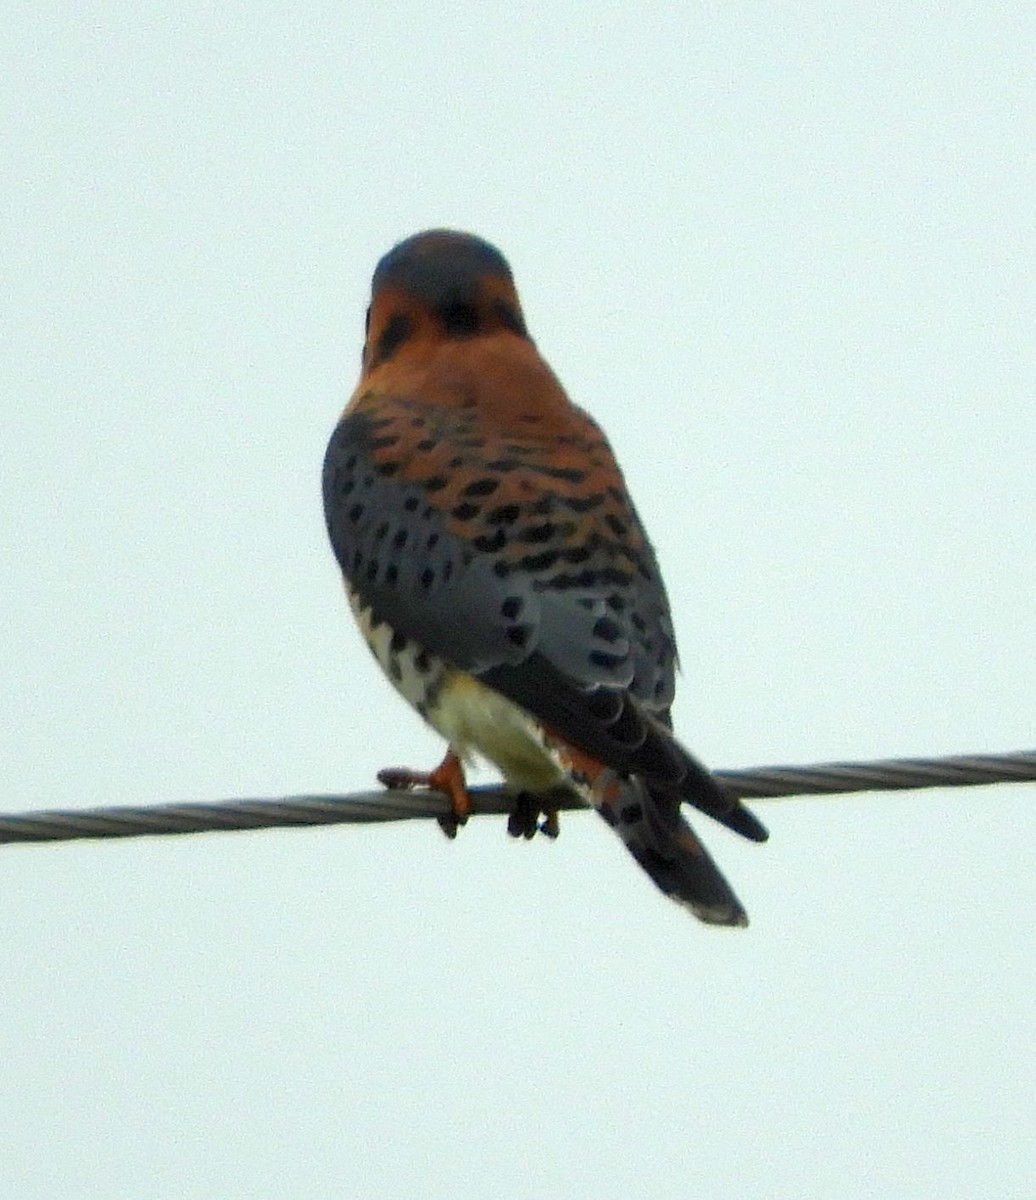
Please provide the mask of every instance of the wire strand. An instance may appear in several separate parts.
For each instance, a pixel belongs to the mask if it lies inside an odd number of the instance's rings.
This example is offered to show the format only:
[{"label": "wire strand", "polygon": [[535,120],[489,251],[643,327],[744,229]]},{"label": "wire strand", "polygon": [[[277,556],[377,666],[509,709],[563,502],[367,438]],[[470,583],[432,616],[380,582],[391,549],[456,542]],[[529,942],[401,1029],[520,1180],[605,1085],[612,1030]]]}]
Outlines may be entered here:
[{"label": "wire strand", "polygon": [[[128,837],[282,827],[375,822],[448,816],[449,799],[433,790],[380,790],[346,795],[298,795],[275,800],[245,799],[214,802],[46,811],[0,815],[0,843],[50,842],[80,839]],[[718,780],[733,794],[746,799],[766,800],[794,796],[1028,782],[1036,782],[1036,750],[1000,755],[973,755],[926,759],[898,759],[851,763],[829,763],[804,766],[780,766],[713,772]],[[499,786],[471,788],[472,812],[477,815],[507,815],[514,806],[514,796]],[[585,807],[574,794],[551,795],[552,806],[567,810]]]}]

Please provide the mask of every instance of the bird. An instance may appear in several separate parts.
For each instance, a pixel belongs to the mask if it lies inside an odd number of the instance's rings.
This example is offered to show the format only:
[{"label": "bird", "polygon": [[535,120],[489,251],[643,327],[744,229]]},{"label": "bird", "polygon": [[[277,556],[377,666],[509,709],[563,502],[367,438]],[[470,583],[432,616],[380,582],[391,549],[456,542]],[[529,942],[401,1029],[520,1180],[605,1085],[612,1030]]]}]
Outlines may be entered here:
[{"label": "bird", "polygon": [[608,440],[591,416],[573,403],[530,337],[508,261],[493,245],[471,233],[432,228],[399,242],[380,259],[373,274],[358,384],[330,437],[322,469],[326,527],[354,618],[390,683],[448,743],[443,761],[430,772],[387,767],[378,778],[389,787],[427,786],[447,794],[451,812],[441,823],[451,837],[471,812],[464,768],[476,756],[496,765],[515,801],[507,829],[515,836],[558,835],[557,796],[573,793],[596,810],[659,889],[709,925],[746,926],[746,911],[681,810],[686,803],[751,841],[766,841],[765,826],[675,738],[671,713],[678,662],[673,620],[658,562]]}]

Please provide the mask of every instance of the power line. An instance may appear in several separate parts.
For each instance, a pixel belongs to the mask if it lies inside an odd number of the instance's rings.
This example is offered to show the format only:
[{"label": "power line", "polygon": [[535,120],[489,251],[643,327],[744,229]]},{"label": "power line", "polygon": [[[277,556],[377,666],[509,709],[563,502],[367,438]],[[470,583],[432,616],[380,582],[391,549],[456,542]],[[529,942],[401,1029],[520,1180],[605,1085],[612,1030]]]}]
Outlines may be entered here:
[{"label": "power line", "polygon": [[[60,841],[89,838],[109,838],[443,817],[450,811],[447,798],[432,791],[380,790],[346,795],[299,795],[276,800],[244,799],[214,802],[46,811],[0,815],[0,843]],[[738,797],[762,800],[793,796],[1027,782],[1036,782],[1036,750],[1009,754],[956,756],[933,759],[901,759],[759,768],[714,772],[716,778]],[[472,812],[478,815],[507,815],[514,806],[514,797],[498,786],[472,788]],[[585,806],[571,793],[550,797],[557,809],[577,809]]]}]

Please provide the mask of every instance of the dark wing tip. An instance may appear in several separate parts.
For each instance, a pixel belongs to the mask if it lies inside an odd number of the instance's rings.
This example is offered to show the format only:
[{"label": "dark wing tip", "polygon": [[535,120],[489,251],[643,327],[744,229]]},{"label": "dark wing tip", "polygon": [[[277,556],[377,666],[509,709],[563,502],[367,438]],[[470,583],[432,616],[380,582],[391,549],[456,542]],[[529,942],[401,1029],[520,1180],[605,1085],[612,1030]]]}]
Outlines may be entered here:
[{"label": "dark wing tip", "polygon": [[762,823],[749,809],[739,804],[718,818],[722,823],[733,831],[754,842],[761,843],[768,841],[769,833],[766,827]]}]

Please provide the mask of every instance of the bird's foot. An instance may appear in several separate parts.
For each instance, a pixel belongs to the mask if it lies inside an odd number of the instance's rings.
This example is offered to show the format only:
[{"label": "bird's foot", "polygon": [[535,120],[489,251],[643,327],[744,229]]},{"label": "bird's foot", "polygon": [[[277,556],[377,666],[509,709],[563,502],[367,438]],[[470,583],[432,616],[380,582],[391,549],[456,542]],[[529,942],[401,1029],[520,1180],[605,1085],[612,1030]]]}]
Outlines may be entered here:
[{"label": "bird's foot", "polygon": [[378,772],[377,778],[385,787],[403,789],[423,787],[445,794],[450,802],[450,812],[436,819],[449,839],[455,838],[459,826],[466,823],[471,811],[471,804],[461,761],[453,751],[449,750],[440,764],[430,772],[419,772],[407,768],[395,767],[384,768]]},{"label": "bird's foot", "polygon": [[[538,831],[555,840],[559,834],[558,809],[545,802],[543,797],[527,791],[517,793],[514,807],[509,815],[507,828],[510,837],[532,839]],[[542,824],[539,819],[541,814],[544,818]]]}]

